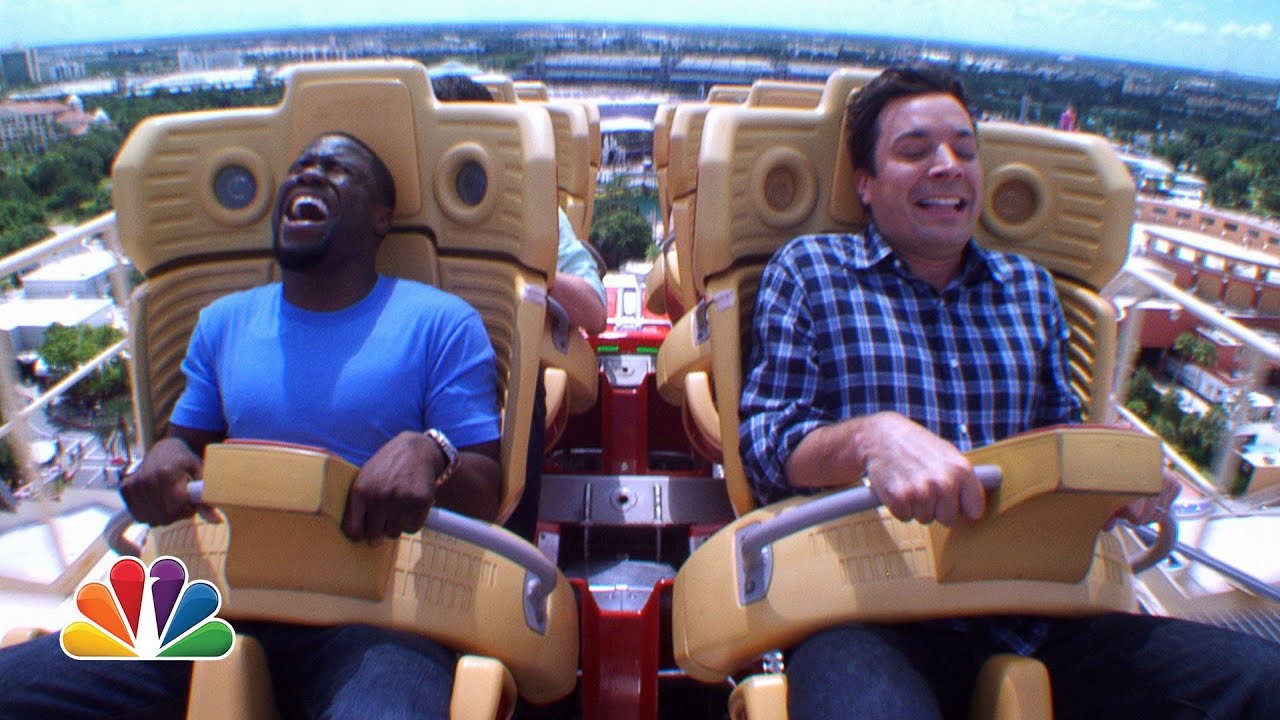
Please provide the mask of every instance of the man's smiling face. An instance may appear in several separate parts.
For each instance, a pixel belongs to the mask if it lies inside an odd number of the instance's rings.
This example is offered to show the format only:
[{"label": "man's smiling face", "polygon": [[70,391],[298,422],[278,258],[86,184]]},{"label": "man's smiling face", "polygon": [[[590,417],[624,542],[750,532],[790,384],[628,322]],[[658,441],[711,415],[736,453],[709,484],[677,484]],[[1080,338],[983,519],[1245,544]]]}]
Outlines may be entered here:
[{"label": "man's smiling face", "polygon": [[858,193],[887,242],[897,250],[915,254],[947,254],[961,250],[971,235],[982,203],[983,175],[977,155],[977,142],[971,117],[955,98],[942,92],[899,98],[886,104],[878,119],[879,130],[873,157],[875,175],[859,170],[855,174]]}]

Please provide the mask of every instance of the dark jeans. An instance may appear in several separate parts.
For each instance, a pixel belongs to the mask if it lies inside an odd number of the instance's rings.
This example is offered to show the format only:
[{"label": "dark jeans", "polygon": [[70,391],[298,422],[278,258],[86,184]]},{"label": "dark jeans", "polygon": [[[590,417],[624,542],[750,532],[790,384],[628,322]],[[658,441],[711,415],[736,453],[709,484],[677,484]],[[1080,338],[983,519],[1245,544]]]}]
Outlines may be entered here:
[{"label": "dark jeans", "polygon": [[[1102,720],[1106,718],[1197,719],[1280,718],[1280,644],[1198,623],[1149,616],[1114,614],[1075,620],[1053,620],[1044,642],[1034,655],[1047,666],[1052,684],[1054,717],[1060,720]],[[965,718],[981,665],[990,655],[1006,651],[985,632],[956,630],[949,621],[895,625],[851,625],[824,631],[804,641],[791,653],[787,666],[790,720],[813,718]]]},{"label": "dark jeans", "polygon": [[[361,625],[316,628],[260,623],[232,622],[238,632],[255,635],[266,649],[281,717],[372,718],[447,718],[456,659],[452,652],[418,635]],[[185,716],[192,663],[180,661],[83,661],[66,658],[55,634],[0,651],[0,719],[50,718],[179,718]]]}]

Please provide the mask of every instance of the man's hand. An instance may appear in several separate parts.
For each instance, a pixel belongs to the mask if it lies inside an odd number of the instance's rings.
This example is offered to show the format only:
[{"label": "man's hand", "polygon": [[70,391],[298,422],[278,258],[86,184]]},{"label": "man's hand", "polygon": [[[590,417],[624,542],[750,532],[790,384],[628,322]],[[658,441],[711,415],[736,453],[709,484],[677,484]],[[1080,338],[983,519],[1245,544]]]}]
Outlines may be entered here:
[{"label": "man's hand", "polygon": [[974,473],[972,465],[955,446],[900,414],[887,412],[865,417],[853,436],[859,447],[869,485],[894,516],[904,521],[913,519],[921,523],[938,522],[950,528],[960,517],[977,520],[985,513],[985,491]]},{"label": "man's hand", "polygon": [[1163,471],[1162,488],[1157,494],[1136,500],[1117,511],[1104,525],[1104,531],[1110,531],[1118,520],[1125,520],[1134,525],[1144,525],[1167,517],[1171,506],[1181,490],[1181,485],[1174,472],[1166,468]]},{"label": "man's hand", "polygon": [[137,472],[125,477],[120,485],[120,493],[133,517],[139,522],[155,525],[164,525],[192,515],[198,511],[207,519],[218,519],[209,507],[190,502],[186,484],[202,475],[202,461],[181,438],[166,437],[155,444],[146,454]]},{"label": "man's hand", "polygon": [[392,538],[421,529],[436,498],[435,479],[444,468],[447,461],[437,445],[424,434],[406,431],[401,433],[383,446],[364,464],[351,488],[342,525],[343,531],[351,540],[366,540],[376,546],[384,538]]}]

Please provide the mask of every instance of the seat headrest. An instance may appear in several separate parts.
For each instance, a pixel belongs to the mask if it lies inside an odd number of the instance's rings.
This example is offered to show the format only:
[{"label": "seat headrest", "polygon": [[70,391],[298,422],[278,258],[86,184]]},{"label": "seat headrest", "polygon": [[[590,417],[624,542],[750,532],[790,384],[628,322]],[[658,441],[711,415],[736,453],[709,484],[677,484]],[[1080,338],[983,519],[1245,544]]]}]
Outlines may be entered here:
[{"label": "seat headrest", "polygon": [[399,228],[431,228],[441,251],[505,256],[530,269],[549,274],[555,266],[556,205],[554,140],[548,116],[535,107],[510,104],[440,103],[434,98],[425,66],[404,60],[318,63],[290,69],[282,104],[269,108],[242,108],[152,117],[139,124],[121,149],[113,169],[113,199],[123,246],[141,273],[210,256],[262,255],[270,251],[270,216],[278,186],[302,148],[323,132],[341,131],[359,138],[379,155],[393,175],[397,189],[394,223]]},{"label": "seat headrest", "polygon": [[809,83],[769,80],[757,80],[752,86],[745,102],[746,106],[811,108],[815,107],[821,99],[825,86],[821,83]]},{"label": "seat headrest", "polygon": [[[707,278],[744,262],[764,262],[786,241],[800,234],[859,231],[869,219],[858,197],[845,134],[845,110],[849,97],[878,73],[868,69],[847,69],[830,76],[815,107],[714,106],[704,111],[693,240],[693,280],[700,294]],[[1127,256],[1134,201],[1132,181],[1106,140],[1095,136],[1011,124],[979,122],[980,154],[986,181],[983,213],[974,237],[985,246],[1026,255],[1052,271],[1099,289],[1119,270]],[[677,159],[674,129],[668,183],[676,187]],[[784,97],[792,89],[804,97],[804,86],[772,83]]]}]

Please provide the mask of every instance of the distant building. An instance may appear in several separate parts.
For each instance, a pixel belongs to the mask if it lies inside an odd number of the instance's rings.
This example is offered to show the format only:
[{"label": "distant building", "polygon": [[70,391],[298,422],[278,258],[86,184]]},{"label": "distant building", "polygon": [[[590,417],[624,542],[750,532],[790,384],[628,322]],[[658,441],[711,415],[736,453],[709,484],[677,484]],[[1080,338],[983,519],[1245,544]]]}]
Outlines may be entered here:
[{"label": "distant building", "polygon": [[111,324],[115,317],[109,273],[119,264],[114,255],[101,249],[87,249],[49,262],[22,276],[23,296],[0,303],[0,331],[9,335],[16,353],[29,353],[39,349],[47,328],[55,323],[70,327],[79,325],[98,326]]},{"label": "distant building", "polygon": [[110,273],[118,264],[114,255],[104,250],[91,250],[77,253],[44,265],[22,277],[25,296],[30,299],[69,298],[101,298],[109,296],[111,291]]},{"label": "distant building", "polygon": [[67,60],[63,60],[53,63],[45,64],[41,69],[40,73],[43,80],[49,82],[64,82],[84,79],[86,70],[85,63]]},{"label": "distant building", "polygon": [[110,119],[100,108],[93,113],[86,113],[78,97],[72,96],[67,102],[41,101],[0,101],[0,149],[8,151],[42,152],[63,139],[82,135],[94,126],[110,124]]},{"label": "distant building", "polygon": [[178,53],[179,71],[183,73],[230,68],[239,68],[245,66],[242,57],[238,51],[226,49],[221,50],[209,49],[202,49],[197,51],[183,50]]},{"label": "distant building", "polygon": [[745,56],[713,56],[687,55],[675,63],[670,75],[670,82],[707,86],[718,83],[730,83],[749,84],[757,79],[777,77],[779,73],[771,59],[765,57]]},{"label": "distant building", "polygon": [[1164,84],[1158,81],[1150,74],[1134,72],[1126,75],[1122,87],[1122,94],[1143,97],[1153,97],[1162,95],[1166,92],[1167,88]]},{"label": "distant building", "polygon": [[55,323],[70,327],[79,325],[100,326],[111,324],[114,316],[113,301],[107,298],[75,298],[41,299],[19,298],[0,304],[0,332],[5,332],[9,335],[16,353],[35,351],[42,343],[45,330]]},{"label": "distant building", "polygon": [[0,53],[0,75],[3,79],[5,85],[28,85],[40,82],[41,78],[35,49],[16,49]]},{"label": "distant building", "polygon": [[623,82],[650,83],[655,78],[665,77],[663,57],[659,55],[607,55],[572,53],[566,53],[547,57],[540,62],[533,63],[527,70],[532,77],[543,79],[548,82]]}]

